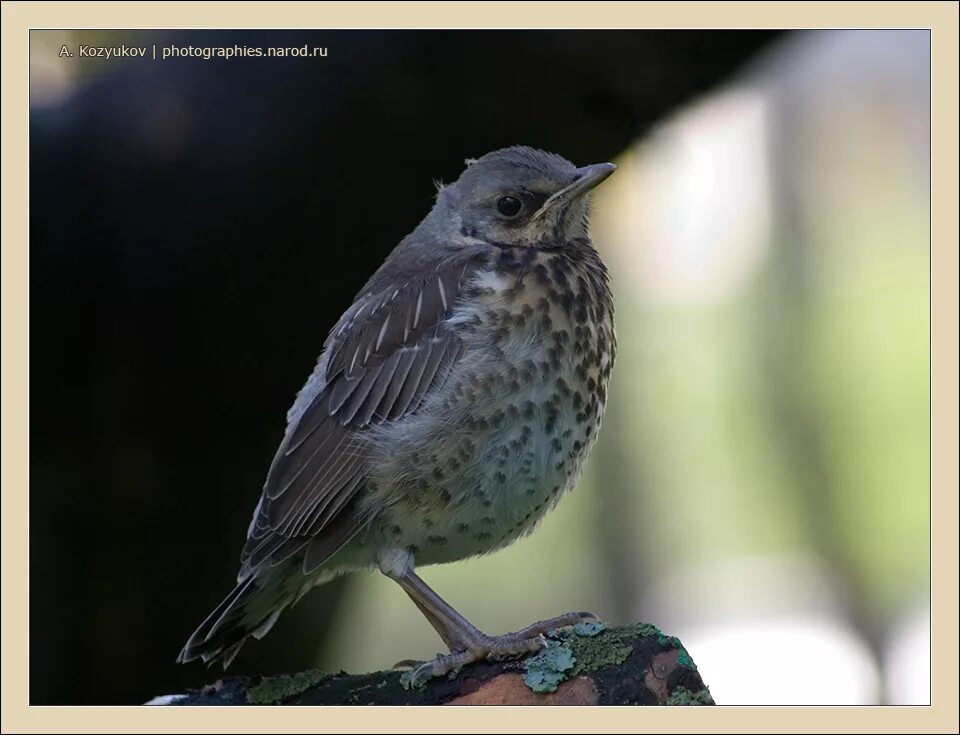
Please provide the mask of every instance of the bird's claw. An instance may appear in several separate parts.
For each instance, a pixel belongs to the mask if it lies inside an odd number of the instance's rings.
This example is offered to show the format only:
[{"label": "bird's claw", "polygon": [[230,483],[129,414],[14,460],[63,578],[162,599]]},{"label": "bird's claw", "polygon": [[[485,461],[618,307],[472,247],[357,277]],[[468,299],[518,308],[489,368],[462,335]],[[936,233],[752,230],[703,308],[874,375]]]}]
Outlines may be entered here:
[{"label": "bird's claw", "polygon": [[[520,655],[526,655],[540,651],[548,645],[545,635],[556,629],[572,626],[583,622],[600,621],[597,616],[588,612],[574,612],[535,623],[516,632],[494,637],[481,634],[464,650],[439,655],[434,659],[421,663],[411,670],[404,673],[405,681],[412,687],[424,686],[430,679],[455,674],[467,664],[486,659],[500,660]],[[398,662],[404,664],[409,662]]]},{"label": "bird's claw", "polygon": [[421,663],[414,668],[402,674],[402,683],[409,688],[421,688],[431,679],[438,678],[451,674],[456,675],[464,665],[481,658],[470,651],[464,651],[444,655],[440,654],[434,659]]},{"label": "bird's claw", "polygon": [[408,671],[416,667],[422,663],[420,661],[411,659],[405,659],[395,663],[391,668],[392,671]]}]

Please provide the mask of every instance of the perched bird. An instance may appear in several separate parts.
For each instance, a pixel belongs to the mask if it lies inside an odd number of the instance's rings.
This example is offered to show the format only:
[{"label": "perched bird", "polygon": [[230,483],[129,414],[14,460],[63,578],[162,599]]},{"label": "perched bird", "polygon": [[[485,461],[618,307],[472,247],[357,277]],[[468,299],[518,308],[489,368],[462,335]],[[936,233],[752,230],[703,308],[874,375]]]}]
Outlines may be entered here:
[{"label": "perched bird", "polygon": [[285,609],[313,587],[346,572],[377,568],[403,588],[451,650],[417,669],[416,677],[439,676],[477,659],[529,652],[542,647],[544,632],[594,616],[572,612],[503,636],[487,636],[470,623],[415,574],[415,566],[455,561],[501,548],[528,533],[577,481],[600,426],[616,350],[612,298],[607,271],[588,234],[588,193],[617,168],[609,162],[579,168],[557,155],[517,145],[471,160],[455,184],[439,187],[434,207],[417,228],[394,249],[331,331],[314,370],[287,414],[288,426],[274,459],[248,530],[236,587],[190,637],[177,660],[223,661],[225,669],[249,636],[263,637]]}]

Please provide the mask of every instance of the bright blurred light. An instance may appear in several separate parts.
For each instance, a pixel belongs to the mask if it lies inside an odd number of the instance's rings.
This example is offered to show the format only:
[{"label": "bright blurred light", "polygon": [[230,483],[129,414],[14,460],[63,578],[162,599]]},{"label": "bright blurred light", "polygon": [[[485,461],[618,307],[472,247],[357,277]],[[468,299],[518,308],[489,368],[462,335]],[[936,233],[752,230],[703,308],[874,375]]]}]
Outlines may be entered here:
[{"label": "bright blurred light", "polygon": [[886,687],[889,703],[900,705],[927,705],[931,704],[930,685],[930,651],[931,637],[929,608],[923,608],[902,621],[893,632],[887,646],[884,656],[884,663]]},{"label": "bright blurred light", "polygon": [[651,620],[662,623],[682,639],[719,704],[858,704],[879,703],[879,668],[865,641],[844,620],[843,587],[827,565],[811,554],[770,554],[726,558],[681,568],[645,590],[637,602]]},{"label": "bright blurred light", "polygon": [[611,234],[619,245],[631,277],[642,283],[636,288],[654,302],[703,305],[720,301],[742,286],[758,269],[768,245],[770,219],[766,159],[766,107],[762,93],[741,89],[714,96],[661,128],[650,140],[635,146],[627,156],[627,167],[614,181],[621,189],[615,199],[626,206],[616,206]]},{"label": "bright blurred light", "polygon": [[699,672],[718,704],[731,705],[837,705],[876,704],[879,700],[879,677],[877,668],[864,642],[850,628],[835,620],[810,617],[784,617],[708,626],[688,632],[683,638],[684,646],[693,653]]},{"label": "bright blurred light", "polygon": [[687,631],[708,623],[733,623],[759,619],[790,617],[842,617],[844,607],[842,582],[814,555],[803,553],[773,553],[744,556],[728,556],[682,567],[665,576],[640,593],[637,605],[655,620],[671,620],[670,626],[685,635]]}]

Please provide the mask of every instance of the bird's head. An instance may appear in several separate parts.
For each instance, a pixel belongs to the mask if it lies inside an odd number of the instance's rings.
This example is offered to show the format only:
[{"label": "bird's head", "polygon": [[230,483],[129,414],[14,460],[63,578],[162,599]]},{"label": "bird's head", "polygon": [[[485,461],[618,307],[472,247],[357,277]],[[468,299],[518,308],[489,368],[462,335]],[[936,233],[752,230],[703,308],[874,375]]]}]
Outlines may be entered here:
[{"label": "bird's head", "polygon": [[602,163],[578,168],[561,156],[527,147],[517,146],[491,152],[474,161],[467,161],[467,167],[455,183],[440,188],[435,212],[448,227],[455,226],[462,237],[508,247],[557,247],[576,238],[587,236],[587,201],[589,192],[617,169],[613,163]]}]

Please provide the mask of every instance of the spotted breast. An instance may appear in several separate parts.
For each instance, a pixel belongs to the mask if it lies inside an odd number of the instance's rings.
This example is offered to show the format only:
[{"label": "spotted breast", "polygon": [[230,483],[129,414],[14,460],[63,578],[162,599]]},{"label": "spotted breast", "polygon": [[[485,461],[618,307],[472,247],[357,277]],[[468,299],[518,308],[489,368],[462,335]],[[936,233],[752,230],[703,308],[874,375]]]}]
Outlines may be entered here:
[{"label": "spotted breast", "polygon": [[588,240],[575,240],[558,249],[493,249],[462,290],[446,322],[462,343],[462,352],[440,390],[435,391],[416,413],[377,429],[366,498],[379,512],[362,542],[367,549],[388,546],[410,550],[420,564],[448,562],[491,551],[532,530],[536,524],[576,482],[596,438],[606,402],[607,386],[616,353],[612,298],[606,268]]}]

